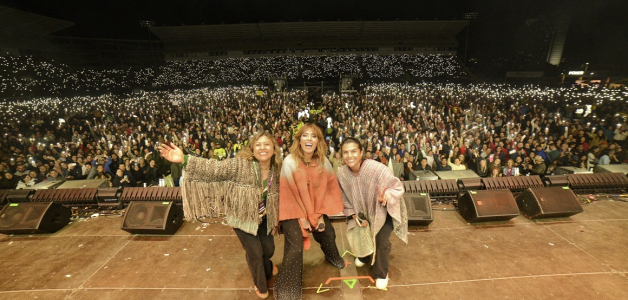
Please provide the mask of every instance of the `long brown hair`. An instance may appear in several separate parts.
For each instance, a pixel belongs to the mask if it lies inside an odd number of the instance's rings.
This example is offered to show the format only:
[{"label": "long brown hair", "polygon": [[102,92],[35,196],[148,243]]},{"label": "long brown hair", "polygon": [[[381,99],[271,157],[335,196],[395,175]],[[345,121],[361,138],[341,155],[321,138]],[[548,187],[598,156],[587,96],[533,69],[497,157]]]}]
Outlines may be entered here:
[{"label": "long brown hair", "polygon": [[303,161],[304,157],[304,153],[301,147],[300,142],[301,137],[306,131],[311,129],[317,137],[318,141],[317,147],[312,156],[312,160],[317,160],[321,168],[324,168],[324,158],[326,157],[327,153],[328,146],[325,142],[323,134],[320,128],[313,124],[305,124],[298,130],[294,137],[293,143],[290,149],[290,153],[298,166],[300,161]]},{"label": "long brown hair", "polygon": [[271,158],[271,162],[274,166],[276,171],[281,169],[282,159],[281,151],[276,139],[272,135],[269,131],[263,131],[256,134],[249,138],[248,144],[239,151],[236,156],[250,160],[255,160],[254,153],[254,144],[262,137],[267,137],[273,144],[273,158]]}]

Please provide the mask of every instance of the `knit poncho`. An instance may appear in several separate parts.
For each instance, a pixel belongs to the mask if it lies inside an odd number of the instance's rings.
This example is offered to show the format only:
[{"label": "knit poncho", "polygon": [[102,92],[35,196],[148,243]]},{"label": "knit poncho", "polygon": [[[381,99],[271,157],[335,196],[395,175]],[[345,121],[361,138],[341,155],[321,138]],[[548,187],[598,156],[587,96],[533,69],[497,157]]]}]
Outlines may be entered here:
[{"label": "knit poncho", "polygon": [[[186,220],[193,220],[197,218],[210,216],[215,217],[221,214],[225,214],[229,225],[254,235],[257,235],[259,217],[258,212],[258,206],[263,189],[258,180],[262,176],[259,162],[242,158],[235,158],[222,161],[205,159],[189,156],[182,182],[182,190],[184,214]],[[273,170],[273,174],[269,174],[269,179],[273,176],[272,183],[269,189],[266,202],[267,234],[278,225],[279,175],[279,170]],[[254,170],[258,172],[257,177]]]},{"label": "knit poncho", "polygon": [[[363,162],[358,174],[353,173],[350,168],[346,165],[340,168],[337,174],[341,189],[344,207],[344,214],[348,216],[362,212],[371,225],[373,244],[376,240],[375,237],[385,223],[388,214],[392,217],[394,232],[399,238],[407,244],[408,224],[407,212],[405,203],[403,199],[404,190],[403,185],[400,180],[393,175],[389,168],[382,164],[373,160],[368,159]],[[378,195],[378,186],[388,197],[388,201],[385,207],[377,201]],[[356,226],[355,220],[349,218],[348,230]],[[366,211],[361,211],[358,207],[364,207]],[[375,244],[372,249],[376,249]]]}]

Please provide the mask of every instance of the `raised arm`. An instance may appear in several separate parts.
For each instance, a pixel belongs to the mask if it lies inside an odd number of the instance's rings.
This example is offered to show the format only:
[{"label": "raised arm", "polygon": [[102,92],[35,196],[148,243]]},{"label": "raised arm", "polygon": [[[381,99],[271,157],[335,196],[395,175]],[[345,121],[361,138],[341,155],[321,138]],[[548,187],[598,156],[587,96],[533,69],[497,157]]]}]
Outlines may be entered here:
[{"label": "raised arm", "polygon": [[[168,145],[160,145],[159,150],[164,159],[174,163],[183,163],[186,173],[185,180],[194,181],[210,182],[233,181],[234,178],[241,177],[246,174],[251,174],[252,171],[249,163],[245,163],[243,158],[234,158],[221,161],[184,155],[182,150],[174,144]],[[250,184],[255,185],[254,176],[248,176],[246,179]]]}]

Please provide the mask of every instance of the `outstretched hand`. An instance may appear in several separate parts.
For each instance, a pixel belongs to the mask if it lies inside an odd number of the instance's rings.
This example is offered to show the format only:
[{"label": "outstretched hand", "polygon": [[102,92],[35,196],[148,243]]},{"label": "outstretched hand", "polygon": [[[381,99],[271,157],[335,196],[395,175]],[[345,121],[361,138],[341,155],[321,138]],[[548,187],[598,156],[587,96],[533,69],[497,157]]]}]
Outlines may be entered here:
[{"label": "outstretched hand", "polygon": [[385,194],[386,190],[387,189],[382,190],[378,184],[378,202],[382,204],[382,206],[386,206],[388,200],[388,196]]},{"label": "outstretched hand", "polygon": [[169,144],[163,144],[158,147],[158,149],[163,157],[167,160],[174,163],[183,163],[184,161],[184,156],[183,152],[180,148],[173,144],[167,145]]}]

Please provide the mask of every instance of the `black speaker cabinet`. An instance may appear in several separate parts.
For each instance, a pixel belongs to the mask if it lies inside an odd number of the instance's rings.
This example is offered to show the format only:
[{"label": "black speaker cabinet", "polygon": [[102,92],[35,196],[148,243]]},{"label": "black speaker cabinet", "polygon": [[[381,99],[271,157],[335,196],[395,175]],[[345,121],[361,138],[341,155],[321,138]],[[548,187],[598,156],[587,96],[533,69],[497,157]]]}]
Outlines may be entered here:
[{"label": "black speaker cabinet", "polygon": [[174,234],[181,226],[183,222],[183,211],[181,207],[177,205],[172,201],[142,201],[140,202],[131,202],[127,208],[123,219],[121,229],[134,234]]},{"label": "black speaker cabinet", "polygon": [[489,190],[467,191],[458,201],[458,207],[460,215],[468,222],[504,221],[509,220],[519,215],[519,210],[516,202],[510,190]]},{"label": "black speaker cabinet", "polygon": [[71,209],[54,202],[46,203],[11,203],[5,206],[0,212],[0,233],[9,234],[51,233],[57,231],[65,226],[69,223],[71,215]]},{"label": "black speaker cabinet", "polygon": [[427,226],[433,221],[433,217],[430,198],[428,193],[405,193],[403,197],[406,204],[408,215],[408,224],[418,226]]},{"label": "black speaker cabinet", "polygon": [[529,188],[518,196],[516,200],[519,208],[523,215],[530,219],[566,217],[584,212],[576,196],[572,190],[567,187],[545,187],[543,188]]}]

